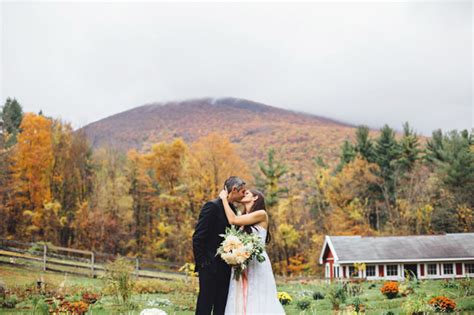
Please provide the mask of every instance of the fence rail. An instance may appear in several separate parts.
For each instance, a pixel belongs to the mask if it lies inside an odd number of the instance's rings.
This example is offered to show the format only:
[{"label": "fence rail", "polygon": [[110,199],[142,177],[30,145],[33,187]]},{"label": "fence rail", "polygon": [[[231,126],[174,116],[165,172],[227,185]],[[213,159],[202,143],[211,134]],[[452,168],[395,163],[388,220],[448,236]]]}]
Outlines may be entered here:
[{"label": "fence rail", "polygon": [[[96,277],[105,274],[105,263],[114,259],[118,256],[112,254],[69,248],[46,244],[22,242],[14,240],[0,239],[0,263],[16,265],[22,265],[41,269],[44,271],[66,272],[67,273],[92,277]],[[147,259],[123,257],[135,265],[135,272],[136,277],[161,279],[166,280],[175,280],[185,276],[178,272],[180,265],[176,263],[156,261]]]}]

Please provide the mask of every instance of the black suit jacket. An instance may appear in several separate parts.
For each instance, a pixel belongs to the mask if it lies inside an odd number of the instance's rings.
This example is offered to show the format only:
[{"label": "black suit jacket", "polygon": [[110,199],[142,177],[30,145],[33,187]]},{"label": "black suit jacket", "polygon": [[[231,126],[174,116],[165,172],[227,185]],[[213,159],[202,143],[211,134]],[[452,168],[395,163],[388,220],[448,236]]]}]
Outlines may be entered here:
[{"label": "black suit jacket", "polygon": [[[198,221],[192,238],[193,240],[193,251],[195,263],[195,271],[198,272],[203,268],[208,267],[214,272],[223,271],[229,271],[230,267],[218,256],[215,256],[218,248],[224,239],[220,234],[224,234],[226,227],[230,227],[230,225],[225,214],[225,210],[221,199],[219,198],[206,202],[201,209]],[[231,203],[231,207],[235,213],[235,209]]]}]

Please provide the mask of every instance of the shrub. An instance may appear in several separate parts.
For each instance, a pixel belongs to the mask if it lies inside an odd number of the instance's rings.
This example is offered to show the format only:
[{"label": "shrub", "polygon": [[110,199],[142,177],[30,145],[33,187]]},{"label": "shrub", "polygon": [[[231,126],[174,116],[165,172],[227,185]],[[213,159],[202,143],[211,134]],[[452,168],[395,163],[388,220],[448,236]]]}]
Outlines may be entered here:
[{"label": "shrub", "polygon": [[431,299],[430,298],[429,304],[433,307],[436,312],[446,312],[446,313],[454,311],[456,307],[456,303],[452,300],[444,296],[438,296]]},{"label": "shrub", "polygon": [[370,283],[368,287],[369,289],[373,289],[376,288],[377,285],[374,283]]},{"label": "shrub", "polygon": [[443,287],[446,288],[451,289],[455,289],[459,288],[459,284],[453,279],[452,280],[446,279],[445,279],[442,284]]},{"label": "shrub", "polygon": [[140,280],[135,283],[134,288],[134,293],[145,294],[167,293],[169,293],[174,290],[173,289],[170,285],[163,282],[159,280]]},{"label": "shrub", "polygon": [[284,292],[278,292],[278,298],[280,302],[282,305],[286,305],[290,303],[292,300],[292,298],[288,293]]},{"label": "shrub", "polygon": [[185,263],[184,265],[180,267],[179,271],[182,272],[187,276],[192,277],[197,277],[199,273],[195,272],[195,264],[193,263]]},{"label": "shrub", "polygon": [[399,287],[399,293],[403,296],[405,297],[409,295],[414,293],[414,289],[409,285],[411,284],[401,284]]},{"label": "shrub", "polygon": [[34,305],[33,314],[36,314],[45,315],[49,314],[49,306],[44,299],[40,298],[36,298],[35,300],[34,298],[33,305]]},{"label": "shrub", "polygon": [[311,301],[307,299],[302,299],[304,300],[299,300],[297,303],[297,307],[301,310],[305,310],[309,308],[311,304]]},{"label": "shrub", "polygon": [[156,307],[171,306],[172,304],[172,302],[168,299],[157,298],[153,300],[149,300],[146,305],[148,307]]},{"label": "shrub", "polygon": [[6,308],[15,308],[16,304],[18,303],[18,299],[17,299],[16,295],[12,295],[3,299],[3,304],[2,306]]},{"label": "shrub", "polygon": [[459,283],[459,291],[461,292],[462,296],[469,296],[474,294],[474,280],[471,278],[463,278],[465,279],[461,279]]},{"label": "shrub", "polygon": [[425,294],[418,294],[416,295],[412,295],[408,297],[402,305],[403,310],[408,314],[423,314],[429,311],[430,311],[429,307],[427,304],[427,298]]},{"label": "shrub", "polygon": [[347,283],[346,289],[347,287],[346,292],[348,292],[349,296],[353,297],[358,296],[363,294],[363,288],[361,283],[357,282],[352,282],[348,284]]},{"label": "shrub", "polygon": [[360,298],[359,297],[355,297],[352,301],[351,305],[354,307],[354,311],[358,313],[364,311],[365,307],[362,302]]},{"label": "shrub", "polygon": [[386,281],[380,290],[382,294],[383,294],[389,299],[395,298],[398,295],[399,291],[399,286],[398,282],[392,281],[388,281],[387,283]]},{"label": "shrub", "polygon": [[68,301],[62,301],[59,305],[57,309],[54,310],[54,312],[63,313],[63,312],[75,314],[80,315],[84,314],[88,311],[89,307],[89,304],[83,301],[70,302]]},{"label": "shrub", "polygon": [[314,300],[323,300],[325,296],[324,295],[323,293],[319,291],[314,291],[316,292],[313,292],[312,296]]},{"label": "shrub", "polygon": [[129,261],[122,257],[118,257],[114,262],[108,263],[105,267],[106,271],[105,278],[109,288],[110,292],[120,298],[124,304],[130,299],[132,292],[134,284],[133,275],[132,276],[134,270],[133,266]]},{"label": "shrub", "polygon": [[327,296],[331,302],[332,306],[334,310],[338,310],[340,305],[341,304],[345,303],[345,302],[347,298],[347,294],[344,286],[340,283],[333,283],[330,287]]},{"label": "shrub", "polygon": [[3,281],[0,280],[0,299],[2,299],[6,297],[6,290],[7,290],[5,285]]},{"label": "shrub", "polygon": [[97,302],[100,298],[101,297],[100,294],[96,293],[89,292],[85,292],[83,293],[82,294],[82,300],[88,304],[93,304]]}]

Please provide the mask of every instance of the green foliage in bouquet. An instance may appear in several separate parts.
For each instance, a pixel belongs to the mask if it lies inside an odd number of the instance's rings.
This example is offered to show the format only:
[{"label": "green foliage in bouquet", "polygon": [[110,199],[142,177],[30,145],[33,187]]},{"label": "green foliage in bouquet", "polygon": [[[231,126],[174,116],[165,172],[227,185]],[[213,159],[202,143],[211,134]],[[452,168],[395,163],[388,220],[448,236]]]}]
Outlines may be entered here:
[{"label": "green foliage in bouquet", "polygon": [[253,233],[249,234],[237,229],[234,226],[226,228],[225,234],[220,234],[224,239],[217,251],[216,256],[218,255],[229,265],[234,269],[234,279],[238,281],[252,259],[256,259],[260,263],[265,262],[264,249],[264,245],[258,234]]}]

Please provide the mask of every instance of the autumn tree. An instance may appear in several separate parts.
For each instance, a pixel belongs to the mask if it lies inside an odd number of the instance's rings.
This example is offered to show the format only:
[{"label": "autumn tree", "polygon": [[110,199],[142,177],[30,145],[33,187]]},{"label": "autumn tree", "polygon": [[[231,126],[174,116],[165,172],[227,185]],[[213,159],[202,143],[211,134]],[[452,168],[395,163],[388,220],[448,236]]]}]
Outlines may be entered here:
[{"label": "autumn tree", "polygon": [[353,161],[345,166],[342,171],[332,178],[327,181],[327,199],[333,208],[330,215],[327,219],[325,229],[330,232],[334,233],[343,231],[347,234],[365,234],[370,232],[371,218],[374,214],[376,222],[378,222],[379,210],[372,191],[369,189],[370,185],[378,184],[380,180],[376,174],[379,172],[379,166],[373,163],[369,163],[359,155]]},{"label": "autumn tree", "polygon": [[[197,201],[200,207],[203,202],[217,197],[223,186],[224,181],[230,176],[238,176],[242,178],[250,185],[251,180],[247,164],[237,153],[236,147],[226,138],[215,133],[208,134],[208,136],[201,138],[191,146],[189,159],[187,164],[189,179],[190,198]],[[196,211],[200,210],[193,207]]]},{"label": "autumn tree", "polygon": [[154,221],[154,217],[152,209],[152,202],[154,191],[152,181],[145,157],[135,150],[130,150],[127,155],[128,159],[127,166],[127,173],[130,183],[130,188],[129,192],[133,201],[133,218],[134,222],[133,227],[134,243],[134,252],[141,256],[146,255],[147,247],[150,242],[151,232],[153,229],[152,225]]},{"label": "autumn tree", "polygon": [[14,221],[22,223],[22,233],[18,234],[30,236],[33,239],[39,239],[53,241],[56,236],[54,229],[58,219],[54,213],[50,213],[57,208],[45,207],[45,204],[52,202],[51,187],[52,170],[54,158],[53,152],[52,129],[52,122],[44,117],[29,113],[26,113],[20,126],[21,132],[18,136],[18,143],[14,152],[12,168],[13,183],[15,188],[15,195],[12,201],[11,208],[14,213]]},{"label": "autumn tree", "polygon": [[148,167],[151,171],[151,178],[153,187],[155,187],[155,193],[151,199],[153,210],[151,233],[148,238],[151,243],[151,249],[158,257],[163,258],[171,259],[175,261],[182,261],[191,255],[190,248],[191,250],[190,235],[193,229],[190,225],[193,213],[189,210],[189,204],[187,184],[185,178],[185,162],[188,156],[188,148],[182,139],[177,139],[170,143],[160,143],[152,146],[151,152],[145,155]]},{"label": "autumn tree", "polygon": [[72,224],[79,245],[84,248],[116,254],[117,253],[124,254],[130,250],[133,243],[131,241],[133,218],[132,203],[133,201],[129,193],[130,187],[130,182],[126,175],[126,156],[109,148],[104,148],[96,151],[93,156],[92,162],[94,166],[95,174],[92,180],[92,193],[90,199],[86,202],[81,203],[77,213]]},{"label": "autumn tree", "polygon": [[325,221],[331,210],[330,202],[327,197],[327,193],[328,183],[331,179],[331,169],[323,163],[315,163],[315,167],[313,175],[309,180],[308,191],[305,200],[305,206],[309,208],[310,213],[314,223],[315,230],[319,233],[326,233],[325,226]]},{"label": "autumn tree", "polygon": [[84,132],[74,132],[70,124],[61,122],[60,120],[53,120],[53,148],[54,160],[52,170],[52,179],[51,192],[54,200],[61,205],[59,213],[61,224],[59,239],[62,246],[69,246],[73,243],[74,233],[72,225],[77,211],[81,204],[87,201],[91,194],[92,186],[92,151]]}]

